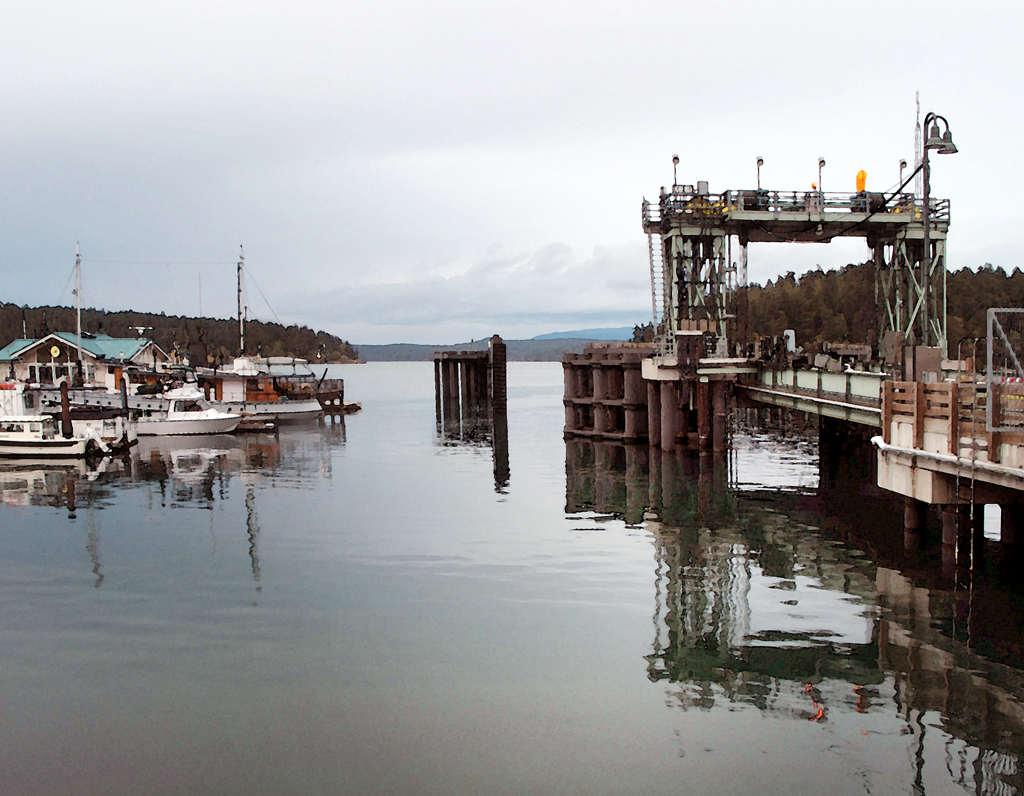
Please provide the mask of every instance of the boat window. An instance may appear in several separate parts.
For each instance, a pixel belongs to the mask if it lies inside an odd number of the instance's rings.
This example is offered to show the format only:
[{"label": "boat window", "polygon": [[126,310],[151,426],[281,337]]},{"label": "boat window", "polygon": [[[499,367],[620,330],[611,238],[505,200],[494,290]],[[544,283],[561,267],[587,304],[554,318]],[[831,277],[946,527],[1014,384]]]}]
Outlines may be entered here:
[{"label": "boat window", "polygon": [[19,423],[5,422],[7,423],[0,423],[0,432],[9,433],[19,433],[24,431],[23,425]]},{"label": "boat window", "polygon": [[183,401],[180,407],[180,411],[189,412],[199,412],[203,411],[202,407],[194,401]]},{"label": "boat window", "polygon": [[42,427],[41,423],[30,423],[29,426],[29,431],[35,433],[39,433],[42,431]]}]

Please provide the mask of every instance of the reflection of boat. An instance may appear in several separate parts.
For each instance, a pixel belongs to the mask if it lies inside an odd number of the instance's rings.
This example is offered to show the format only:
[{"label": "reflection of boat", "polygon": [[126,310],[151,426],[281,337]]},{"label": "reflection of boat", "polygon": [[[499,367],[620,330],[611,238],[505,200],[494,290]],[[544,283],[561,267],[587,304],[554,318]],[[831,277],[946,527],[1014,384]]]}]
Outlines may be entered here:
[{"label": "reflection of boat", "polygon": [[169,391],[161,397],[166,403],[166,408],[150,411],[136,420],[138,436],[169,435],[199,435],[232,433],[242,419],[241,415],[226,413],[211,406],[199,391],[189,387],[184,387]]},{"label": "reflection of boat", "polygon": [[59,462],[49,459],[20,459],[16,461],[0,462],[0,503],[11,506],[26,506],[36,504],[57,504],[65,494],[68,483],[84,478],[89,471],[83,459],[75,459]]},{"label": "reflection of boat", "polygon": [[10,416],[0,417],[0,456],[13,457],[71,458],[84,456],[92,450],[102,451],[106,447],[96,434],[90,430],[66,438],[58,432],[55,418],[36,414],[35,416]]}]

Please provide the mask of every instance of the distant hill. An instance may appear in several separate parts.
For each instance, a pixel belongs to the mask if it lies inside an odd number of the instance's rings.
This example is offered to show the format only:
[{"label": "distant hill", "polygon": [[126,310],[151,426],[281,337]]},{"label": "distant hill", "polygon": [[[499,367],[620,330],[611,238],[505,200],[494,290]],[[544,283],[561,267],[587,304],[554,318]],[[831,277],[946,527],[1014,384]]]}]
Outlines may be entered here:
[{"label": "distant hill", "polygon": [[[355,346],[361,359],[366,362],[377,361],[431,361],[436,351],[482,351],[488,349],[488,339],[475,342],[446,345],[391,344],[389,345],[359,345]],[[560,361],[565,353],[581,353],[585,350],[587,343],[603,341],[596,338],[584,339],[535,339],[529,340],[506,340],[508,361]]]},{"label": "distant hill", "polygon": [[597,328],[563,332],[557,332],[536,336],[531,340],[581,339],[599,341],[627,341],[632,340],[635,327],[617,327],[615,328]]},{"label": "distant hill", "polygon": [[[140,326],[148,337],[169,353],[176,350],[182,355],[189,354],[193,363],[228,362],[238,353],[238,320],[185,317],[127,311],[107,311],[82,308],[82,327],[85,332],[103,333],[116,337],[136,337]],[[246,353],[267,356],[293,356],[316,362],[319,354],[326,355],[326,362],[336,363],[357,361],[357,354],[349,343],[323,331],[316,331],[304,326],[248,321],[246,325]],[[76,328],[76,312],[75,308],[48,306],[31,308],[0,302],[0,347],[26,334],[31,338],[39,338],[52,331],[74,332]]]}]

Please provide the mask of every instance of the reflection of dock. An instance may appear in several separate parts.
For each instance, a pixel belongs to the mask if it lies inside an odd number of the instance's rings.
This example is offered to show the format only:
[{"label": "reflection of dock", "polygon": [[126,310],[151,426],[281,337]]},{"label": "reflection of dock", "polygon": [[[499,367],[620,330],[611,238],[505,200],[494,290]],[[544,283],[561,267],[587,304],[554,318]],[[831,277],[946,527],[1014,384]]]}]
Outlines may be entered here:
[{"label": "reflection of dock", "polygon": [[[652,646],[645,659],[648,678],[664,685],[671,704],[686,710],[755,710],[772,718],[862,726],[861,714],[886,714],[898,722],[912,768],[907,775],[922,783],[938,777],[976,793],[1013,793],[1024,770],[1019,756],[1024,744],[1024,611],[1001,584],[977,576],[966,590],[943,575],[940,555],[933,560],[892,542],[894,522],[885,506],[861,495],[756,489],[749,483],[735,489],[725,463],[610,441],[566,439],[567,512],[593,511],[621,516],[629,523],[643,523],[653,535],[655,558]],[[847,538],[873,554],[870,558],[846,543]]]}]

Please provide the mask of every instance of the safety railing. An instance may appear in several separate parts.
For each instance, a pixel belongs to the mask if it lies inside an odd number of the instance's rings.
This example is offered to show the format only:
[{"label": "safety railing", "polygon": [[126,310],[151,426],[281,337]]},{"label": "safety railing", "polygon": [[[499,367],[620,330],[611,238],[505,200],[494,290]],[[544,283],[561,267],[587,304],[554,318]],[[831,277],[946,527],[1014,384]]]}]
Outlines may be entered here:
[{"label": "safety railing", "polygon": [[[693,185],[674,185],[672,189],[663,191],[657,208],[645,199],[641,210],[645,227],[662,219],[681,216],[704,217],[718,217],[734,213],[764,212],[777,215],[791,213],[831,213],[909,215],[912,221],[921,221],[923,213],[923,202],[907,192],[890,198],[878,192],[851,193],[807,191],[730,190],[716,194],[694,190]],[[931,199],[929,220],[933,222],[948,222],[950,218],[950,201],[946,199]]]}]

